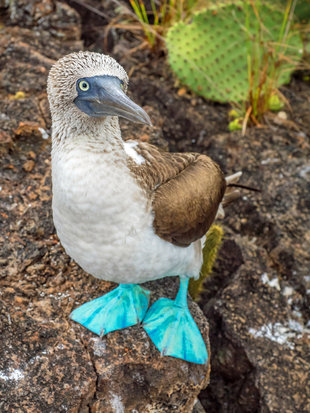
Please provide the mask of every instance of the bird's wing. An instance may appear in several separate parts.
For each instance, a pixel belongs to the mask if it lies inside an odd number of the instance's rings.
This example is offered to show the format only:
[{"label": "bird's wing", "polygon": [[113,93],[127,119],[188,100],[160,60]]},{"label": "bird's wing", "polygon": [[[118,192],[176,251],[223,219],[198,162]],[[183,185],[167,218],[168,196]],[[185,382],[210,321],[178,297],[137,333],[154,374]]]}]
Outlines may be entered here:
[{"label": "bird's wing", "polygon": [[155,232],[159,237],[176,245],[185,247],[205,235],[213,221],[225,191],[226,183],[223,175],[218,165],[205,155],[194,153],[171,153],[162,151],[154,146],[147,143],[140,142],[135,144],[134,149],[138,155],[139,163],[131,158],[128,163],[129,167],[142,187],[147,191],[152,203],[152,208],[154,215],[154,220],[153,224]]}]

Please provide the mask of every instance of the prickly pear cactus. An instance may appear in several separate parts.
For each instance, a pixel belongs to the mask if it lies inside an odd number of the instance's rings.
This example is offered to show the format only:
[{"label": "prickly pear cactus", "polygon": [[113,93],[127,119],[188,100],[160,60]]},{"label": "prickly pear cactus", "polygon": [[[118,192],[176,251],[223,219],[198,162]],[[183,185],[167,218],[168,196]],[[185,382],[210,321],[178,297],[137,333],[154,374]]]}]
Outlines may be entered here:
[{"label": "prickly pear cactus", "polygon": [[[259,17],[263,26],[259,22],[251,6],[244,1],[237,4],[223,4],[219,7],[203,11],[194,15],[191,23],[180,22],[171,27],[167,34],[166,41],[170,65],[180,80],[198,94],[210,99],[221,102],[235,102],[244,101],[247,97],[249,89],[248,56],[256,56],[256,62],[252,61],[252,65],[258,64],[257,60],[263,60],[263,53],[266,53],[266,43],[268,46],[269,58],[279,43],[280,30],[283,20],[283,12],[273,8],[272,4],[262,4],[259,10]],[[285,56],[278,81],[275,87],[288,82],[296,63],[286,63],[292,59],[296,61],[300,60],[302,45],[299,35],[291,32],[286,40],[288,47],[282,49]]]}]

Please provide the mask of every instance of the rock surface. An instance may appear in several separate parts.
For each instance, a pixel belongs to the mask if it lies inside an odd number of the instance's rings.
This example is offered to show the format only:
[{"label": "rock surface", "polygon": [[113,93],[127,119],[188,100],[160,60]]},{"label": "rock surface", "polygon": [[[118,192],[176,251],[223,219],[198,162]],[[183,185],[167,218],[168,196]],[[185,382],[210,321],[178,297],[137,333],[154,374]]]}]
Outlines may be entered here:
[{"label": "rock surface", "polygon": [[[1,345],[0,350],[0,412],[9,412],[21,411],[30,412],[92,412],[97,413],[134,412],[145,413],[177,411],[181,413],[191,412],[200,390],[208,384],[210,366],[200,366],[170,357],[162,357],[150,341],[142,327],[136,326],[124,330],[111,333],[101,339],[81,326],[69,320],[68,316],[73,304],[71,288],[75,288],[73,280],[70,276],[67,285],[72,287],[61,293],[44,293],[44,286],[41,286],[41,298],[27,300],[17,295],[14,288],[4,288],[1,301],[0,322]],[[168,294],[172,298],[176,291],[174,279],[145,285],[154,289],[153,299]],[[196,304],[191,304],[190,309],[207,343],[208,343],[208,326],[204,316]],[[103,294],[106,290],[107,282],[93,283],[97,294]],[[83,301],[90,298],[90,293],[83,294]],[[11,304],[8,298],[11,294],[12,299]]]},{"label": "rock surface", "polygon": [[[0,267],[0,335],[0,411],[55,412],[85,412],[146,411],[158,412],[173,411],[190,413],[197,394],[207,383],[208,372],[176,359],[161,358],[138,326],[111,334],[100,340],[67,318],[74,307],[113,288],[112,284],[101,282],[86,274],[66,256],[55,235],[51,217],[50,160],[50,120],[45,90],[48,68],[59,56],[83,48],[80,32],[91,49],[105,52],[102,26],[109,21],[79,5],[79,14],[64,3],[50,0],[38,1],[0,1],[1,26],[0,31],[0,157],[1,163],[0,202],[1,250]],[[290,87],[282,90],[293,108],[285,120],[275,116],[267,118],[267,127],[249,130],[243,138],[240,133],[226,133],[228,107],[204,101],[181,89],[175,89],[172,77],[162,59],[157,58],[140,49],[131,55],[128,51],[139,44],[129,32],[110,30],[108,49],[126,68],[131,78],[129,94],[148,111],[156,127],[152,131],[122,122],[123,135],[151,141],[171,150],[205,152],[214,158],[228,174],[243,169],[242,183],[263,189],[261,194],[245,192],[241,200],[227,209],[224,225],[225,237],[213,276],[207,281],[201,305],[210,323],[211,357],[212,369],[210,386],[198,396],[208,413],[258,413],[279,412],[305,413],[310,411],[309,310],[310,306],[309,251],[309,187],[310,85],[295,78]],[[176,289],[175,280],[149,284],[150,289],[165,296],[174,296]],[[191,309],[206,339],[208,334],[206,322],[196,305],[191,304]],[[111,18],[113,11],[108,5],[103,14]],[[125,392],[121,394],[120,383],[125,384]],[[86,39],[86,27],[93,30]],[[196,411],[203,409],[196,404]]]},{"label": "rock surface", "polygon": [[[212,357],[210,386],[200,395],[207,412],[275,412],[305,413],[310,411],[310,325],[309,316],[310,286],[309,269],[310,265],[309,198],[309,146],[310,126],[308,122],[297,117],[298,123],[287,124],[277,128],[264,130],[264,135],[258,130],[249,130],[244,138],[237,134],[216,136],[214,142],[218,156],[225,154],[225,166],[228,171],[242,166],[244,173],[243,182],[263,190],[260,194],[248,194],[228,211],[225,223],[226,236],[214,274],[207,283],[203,299],[205,313],[210,321]],[[291,103],[297,113],[303,113],[302,104],[303,91],[299,91],[298,97],[291,93]],[[238,153],[238,165],[234,165]]]},{"label": "rock surface", "polygon": [[[55,235],[51,217],[50,158],[50,119],[45,89],[48,70],[55,60],[68,52],[81,49],[79,15],[66,4],[49,0],[27,2],[22,0],[10,2],[10,9],[2,10],[12,26],[1,27],[0,54],[0,80],[2,87],[0,103],[1,137],[0,143],[2,171],[1,182],[1,216],[0,335],[0,412],[73,412],[112,413],[191,412],[201,389],[208,385],[210,365],[200,366],[170,357],[162,357],[141,327],[137,326],[111,333],[101,339],[69,319],[69,314],[78,304],[99,296],[113,288],[112,284],[99,281],[86,274],[66,256]],[[152,292],[153,301],[160,296],[175,297],[177,286],[175,278],[146,285]],[[199,307],[192,303],[190,307],[210,351],[208,339],[208,324]]]}]

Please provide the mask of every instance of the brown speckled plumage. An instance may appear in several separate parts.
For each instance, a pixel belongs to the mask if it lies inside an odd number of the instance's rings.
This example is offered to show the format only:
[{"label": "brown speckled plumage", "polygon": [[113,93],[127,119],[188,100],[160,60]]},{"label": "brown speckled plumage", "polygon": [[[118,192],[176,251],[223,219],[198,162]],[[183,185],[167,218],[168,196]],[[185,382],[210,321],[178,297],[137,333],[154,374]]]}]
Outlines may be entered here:
[{"label": "brown speckled plumage", "polygon": [[158,236],[176,245],[185,247],[205,235],[210,226],[215,218],[219,205],[224,195],[226,184],[224,177],[218,165],[205,155],[194,153],[172,153],[164,152],[149,144],[142,142],[135,146],[135,151],[146,161],[138,165],[130,157],[127,164],[135,177],[151,199],[154,216],[154,230]]}]

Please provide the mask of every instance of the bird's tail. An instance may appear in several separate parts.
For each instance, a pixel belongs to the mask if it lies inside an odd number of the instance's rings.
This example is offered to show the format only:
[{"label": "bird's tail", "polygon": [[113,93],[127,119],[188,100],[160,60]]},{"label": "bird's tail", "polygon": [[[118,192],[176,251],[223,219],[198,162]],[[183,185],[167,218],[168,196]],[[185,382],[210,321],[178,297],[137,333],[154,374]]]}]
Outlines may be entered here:
[{"label": "bird's tail", "polygon": [[217,218],[223,219],[225,216],[224,207],[228,206],[227,205],[240,197],[240,192],[236,187],[237,184],[243,172],[239,171],[234,174],[230,175],[225,178],[227,184],[224,196],[219,206],[216,217]]},{"label": "bird's tail", "polygon": [[241,171],[237,172],[237,173],[230,175],[225,178],[227,184],[226,189],[222,202],[223,207],[234,201],[240,197],[241,196],[240,192],[237,188],[242,187],[238,185],[237,184],[239,180],[242,175]]},{"label": "bird's tail", "polygon": [[234,174],[230,175],[225,178],[227,184],[224,196],[221,202],[217,213],[216,218],[224,218],[225,214],[224,209],[227,205],[241,197],[241,194],[239,189],[244,189],[257,192],[261,192],[260,189],[255,188],[244,185],[238,183],[239,180],[242,175],[242,171],[239,171]]}]

